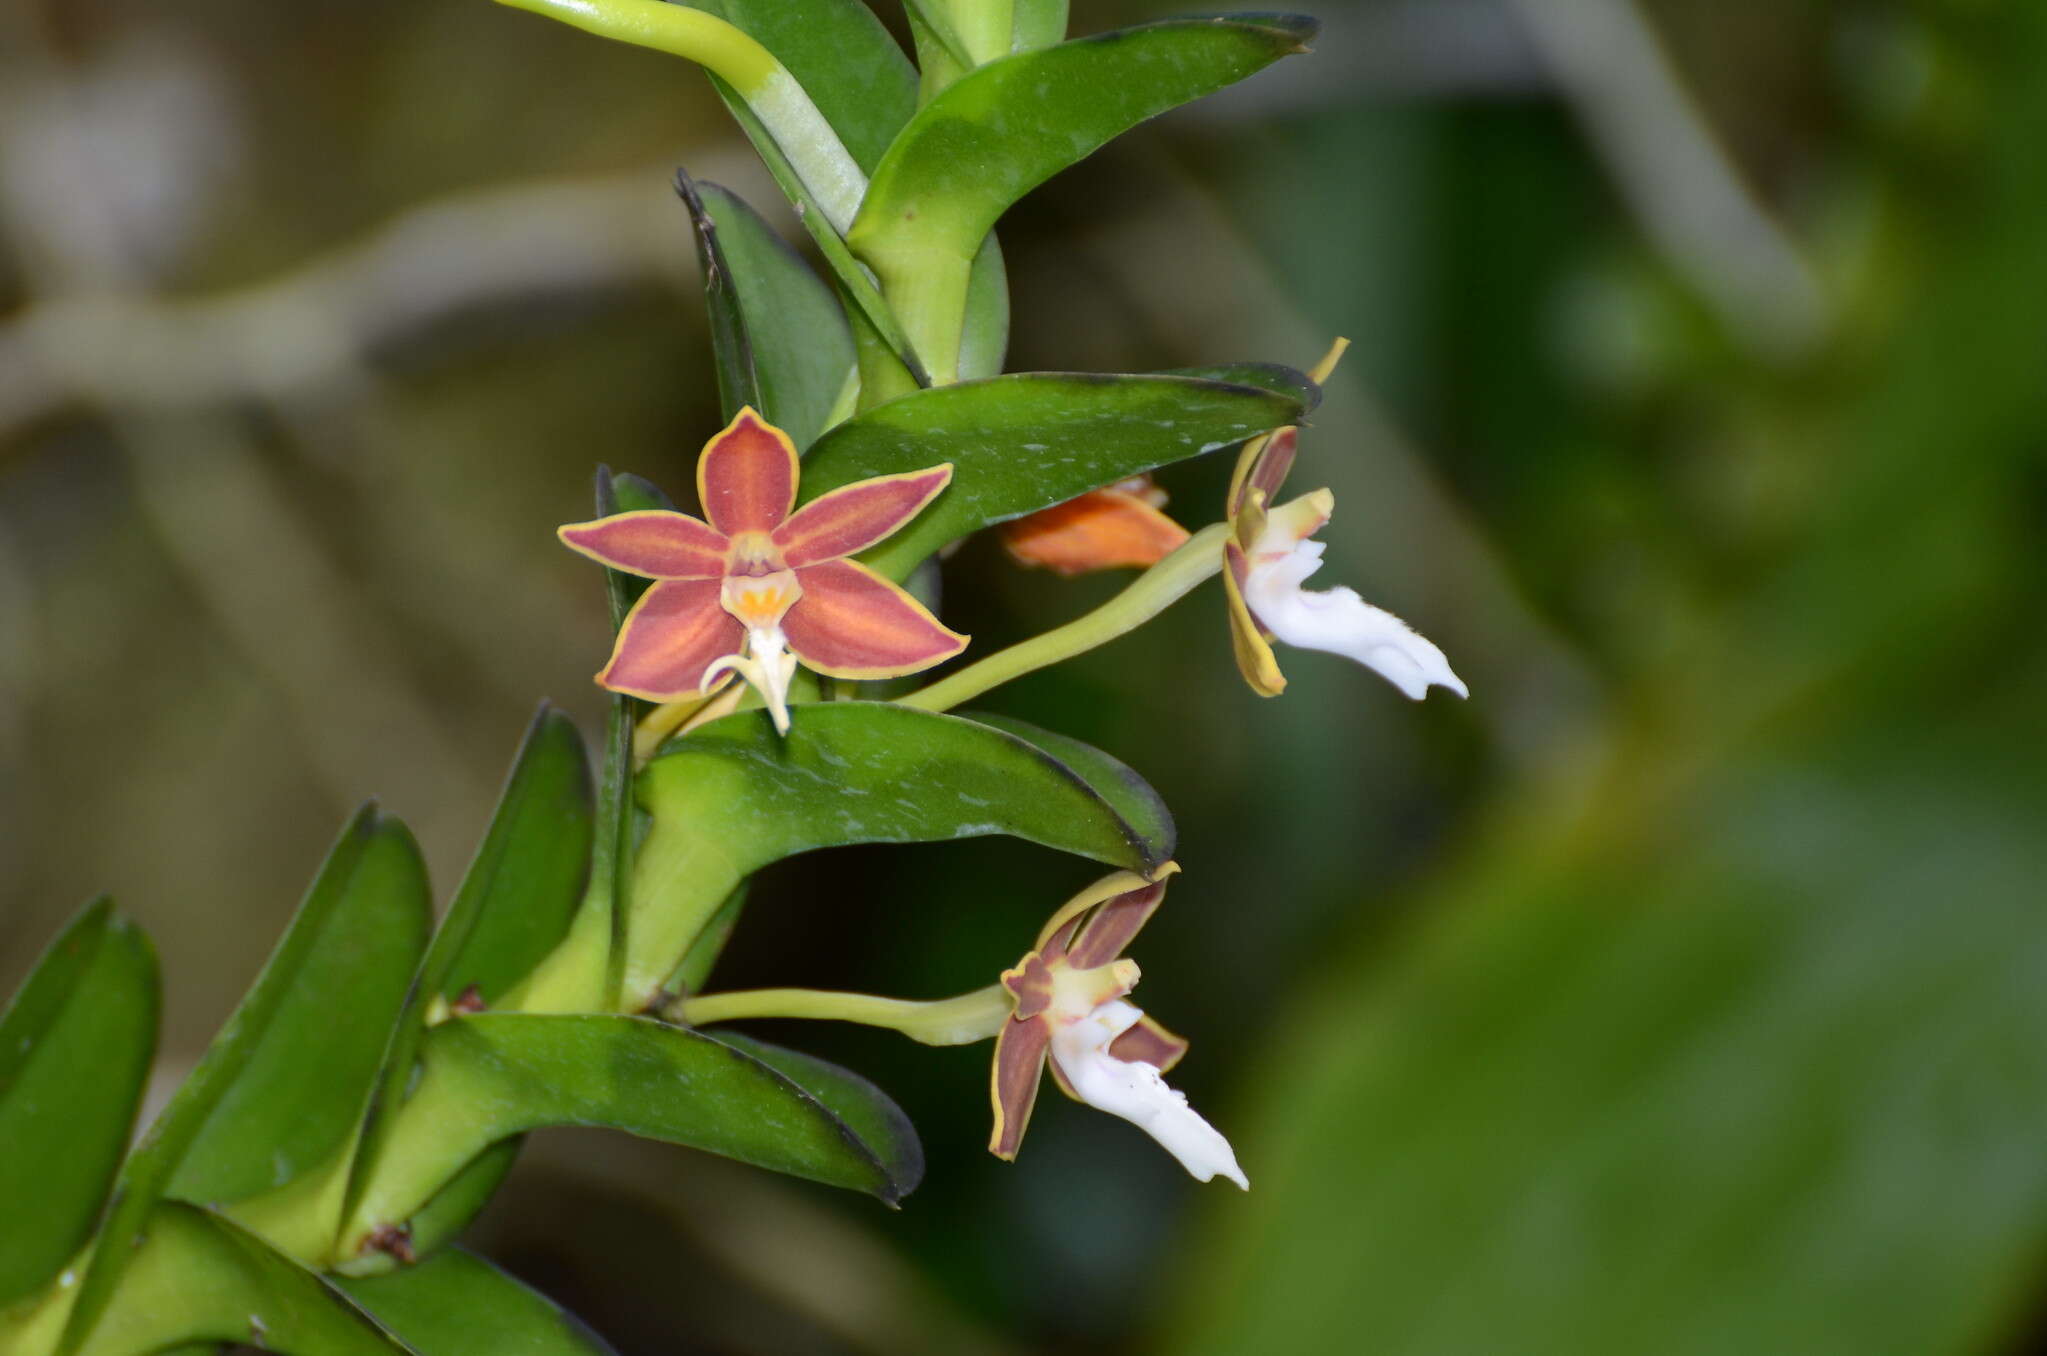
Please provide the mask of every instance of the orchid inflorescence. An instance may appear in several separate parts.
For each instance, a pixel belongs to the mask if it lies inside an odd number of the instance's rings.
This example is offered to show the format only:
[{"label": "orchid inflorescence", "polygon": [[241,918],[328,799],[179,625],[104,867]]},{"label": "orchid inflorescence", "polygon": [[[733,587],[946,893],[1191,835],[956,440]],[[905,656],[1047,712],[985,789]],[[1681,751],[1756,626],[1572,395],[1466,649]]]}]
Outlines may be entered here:
[{"label": "orchid inflorescence", "polygon": [[[1143,777],[1098,748],[994,713],[952,714],[998,686],[1129,634],[1220,573],[1231,651],[1255,694],[1283,691],[1274,643],[1348,655],[1412,698],[1465,688],[1436,646],[1347,588],[1311,590],[1334,495],[1279,496],[1344,342],[1308,371],[1248,361],[1161,373],[1002,373],[1010,306],[996,223],[1019,196],[1136,124],[1305,50],[1314,21],[1269,13],[1159,21],[1098,40],[1065,41],[1065,4],[913,0],[918,71],[861,0],[702,8],[656,0],[506,0],[589,31],[687,57],[707,69],[821,254],[823,276],[733,193],[677,175],[702,270],[723,420],[696,460],[694,515],[641,477],[599,471],[594,517],[558,529],[565,545],[603,565],[614,639],[597,681],[611,696],[597,775],[574,721],[544,705],[520,750],[482,846],[438,918],[422,857],[402,823],[370,804],[346,826],[271,960],[203,1060],[138,1142],[132,1130],[155,1040],[156,962],[142,934],[105,900],[81,912],[0,1019],[0,1130],[28,1147],[0,1144],[8,1217],[47,1223],[0,1246],[0,1351],[31,1356],[116,1356],[254,1342],[307,1356],[474,1351],[473,1332],[537,1323],[532,1349],[564,1349],[559,1315],[477,1257],[447,1247],[503,1180],[529,1129],[604,1125],[898,1202],[920,1180],[923,1151],[900,1108],[857,1074],[731,1030],[752,1018],[829,1018],[888,1028],[933,1045],[991,1041],[992,1152],[1016,1157],[1042,1080],[1149,1133],[1196,1178],[1249,1182],[1230,1143],[1164,1080],[1188,1047],[1133,1003],[1139,967],[1125,954],[1179,872],[1172,815]],[[856,843],[920,843],[1001,834],[1109,868],[1051,915],[1029,946],[987,957],[978,988],[930,1001],[792,988],[706,991],[757,871],[798,853]],[[946,551],[987,529],[1017,562],[1063,578],[1111,568],[1141,571],[1105,604],[1039,635],[984,654],[937,618]],[[1214,521],[1192,530],[1173,519],[1155,472],[1232,447],[1237,471]],[[96,1076],[73,1077],[68,1052],[90,1049]]]},{"label": "orchid inflorescence", "polygon": [[[801,466],[788,437],[747,408],[703,448],[696,477],[709,523],[673,510],[634,510],[559,529],[566,545],[613,568],[657,580],[628,614],[597,683],[619,693],[694,709],[731,672],[745,677],[781,735],[803,719],[804,702],[790,703],[790,671],[797,662],[828,678],[873,679],[922,672],[962,652],[968,639],[945,628],[906,592],[847,556],[882,543],[947,490],[953,467],[866,479],[832,490],[791,513]],[[1115,872],[1058,909],[1027,953],[987,991],[928,1004],[815,991],[771,990],[680,997],[668,1010],[677,1020],[700,1025],[746,1017],[825,1017],[888,1026],[937,1043],[994,1037],[992,1153],[1015,1158],[1045,1069],[1067,1095],[1139,1125],[1202,1181],[1219,1175],[1249,1187],[1230,1145],[1162,1079],[1188,1047],[1128,1001],[1139,971],[1122,953],[1163,900],[1173,862],[1143,874]],[[1345,587],[1321,593],[1301,587],[1323,551],[1311,536],[1329,521],[1335,499],[1328,489],[1273,503],[1297,456],[1298,429],[1289,425],[1245,443],[1227,496],[1225,521],[1194,535],[1162,514],[1164,497],[1146,476],[1088,492],[1005,525],[1005,545],[1019,561],[1068,575],[1141,564],[1157,569],[1192,546],[1225,581],[1232,646],[1245,680],[1262,697],[1284,690],[1271,641],[1351,656],[1417,700],[1434,684],[1467,695],[1438,647]],[[1312,374],[1326,380],[1346,345],[1339,339]],[[663,732],[669,724],[658,710],[646,719]],[[1121,632],[1098,627],[1096,645]],[[743,633],[749,653],[733,655]]]}]

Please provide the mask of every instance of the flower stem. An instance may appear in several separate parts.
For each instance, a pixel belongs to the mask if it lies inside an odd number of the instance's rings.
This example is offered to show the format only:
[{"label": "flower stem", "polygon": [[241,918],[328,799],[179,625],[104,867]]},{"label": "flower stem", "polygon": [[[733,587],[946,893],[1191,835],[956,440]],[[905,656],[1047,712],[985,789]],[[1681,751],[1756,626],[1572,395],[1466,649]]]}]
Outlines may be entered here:
[{"label": "flower stem", "polygon": [[942,680],[897,700],[902,705],[932,711],[945,711],[1017,677],[1088,651],[1131,631],[1151,619],[1221,568],[1228,524],[1218,522],[1201,530],[1107,603],[1079,619],[994,654]]},{"label": "flower stem", "polygon": [[693,1026],[752,1018],[787,1018],[838,1020],[892,1029],[922,1043],[933,1045],[967,1044],[993,1037],[1012,1013],[1013,1001],[1002,985],[998,984],[943,1000],[913,1001],[855,993],[787,988],[738,991],[686,998],[669,1006],[666,1014]]}]

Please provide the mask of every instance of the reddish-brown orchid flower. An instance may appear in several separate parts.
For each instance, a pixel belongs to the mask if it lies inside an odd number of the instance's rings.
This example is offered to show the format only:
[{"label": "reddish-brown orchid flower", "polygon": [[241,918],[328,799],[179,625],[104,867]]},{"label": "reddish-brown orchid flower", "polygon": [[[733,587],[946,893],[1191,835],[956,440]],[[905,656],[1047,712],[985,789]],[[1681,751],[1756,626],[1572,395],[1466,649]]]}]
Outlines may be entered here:
[{"label": "reddish-brown orchid flower", "polygon": [[1188,1106],[1185,1096],[1168,1086],[1161,1076],[1184,1055],[1188,1043],[1153,1021],[1126,999],[1140,977],[1135,963],[1120,955],[1163,899],[1170,866],[1154,881],[1124,871],[1110,876],[1068,902],[1047,924],[1034,948],[1000,978],[1015,1004],[997,1035],[990,1085],[995,1121],[989,1149],[1004,1160],[1016,1157],[1046,1067],[1067,1095],[1132,1122],[1155,1138],[1200,1181],[1222,1175],[1249,1187],[1226,1139]]},{"label": "reddish-brown orchid flower", "polygon": [[1167,496],[1145,475],[1139,475],[1001,525],[1000,533],[1007,552],[1021,564],[1046,568],[1067,577],[1104,569],[1128,567],[1149,568],[1186,542],[1189,533],[1161,511]]},{"label": "reddish-brown orchid flower", "polygon": [[565,545],[610,567],[656,580],[627,616],[610,659],[596,680],[609,689],[660,702],[693,696],[715,687],[730,670],[759,688],[778,729],[787,731],[786,692],[797,661],[827,676],[852,679],[892,678],[924,669],[961,652],[968,638],[946,628],[903,589],[849,557],[900,530],[950,482],[951,465],[860,481],[830,492],[792,513],[801,467],[791,439],[747,408],[706,444],[697,467],[698,490],[708,522],[672,510],[640,510],[559,528]]}]

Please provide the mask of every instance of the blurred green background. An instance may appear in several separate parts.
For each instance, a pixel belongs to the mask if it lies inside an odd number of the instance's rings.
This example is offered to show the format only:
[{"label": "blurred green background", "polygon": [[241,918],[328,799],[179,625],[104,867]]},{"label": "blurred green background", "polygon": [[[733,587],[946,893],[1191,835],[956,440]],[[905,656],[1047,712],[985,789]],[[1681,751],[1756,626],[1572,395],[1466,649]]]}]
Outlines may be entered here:
[{"label": "blurred green background", "polygon": [[[1376,678],[1328,656],[1286,654],[1287,696],[1261,703],[1236,678],[1213,585],[1140,635],[995,694],[990,705],[1102,743],[1150,777],[1179,815],[1186,873],[1139,945],[1145,1006],[1196,1042],[1175,1080],[1237,1142],[1254,1191],[1196,1186],[1130,1126],[1049,1098],[1014,1167],[986,1156],[986,1047],[932,1051],[872,1031],[770,1030],[875,1076],[923,1130],[931,1176],[900,1214],[674,1150],[573,1133],[539,1137],[474,1238],[630,1352],[2010,1353],[2047,1350],[2047,606],[2047,6],[1986,0],[1374,0],[1326,7],[1319,50],[1140,131],[1035,194],[1005,222],[1017,369],[1140,370],[1253,357],[1307,364],[1337,332],[1357,341],[1304,442],[1300,479],[1336,488],[1328,581],[1349,581],[1444,645],[1474,696],[1410,706]],[[665,182],[679,162],[791,222],[695,70],[477,1],[15,1],[0,16],[0,981],[9,990],[80,898],[110,888],[156,937],[168,974],[163,1095],[254,973],[344,813],[372,794],[415,826],[443,888],[461,869],[534,700],[552,695],[594,728],[605,617],[596,573],[553,543],[601,460],[683,489],[717,406],[687,225]],[[719,978],[936,995],[987,982],[1089,868],[1019,844],[987,842],[821,854],[768,872]],[[945,616],[986,650],[1083,611],[1120,584],[1026,573],[977,540],[950,562]],[[1228,467],[1215,458],[1164,477],[1184,522],[1214,515]],[[1120,2],[1080,9],[1077,34],[1168,12]]]}]

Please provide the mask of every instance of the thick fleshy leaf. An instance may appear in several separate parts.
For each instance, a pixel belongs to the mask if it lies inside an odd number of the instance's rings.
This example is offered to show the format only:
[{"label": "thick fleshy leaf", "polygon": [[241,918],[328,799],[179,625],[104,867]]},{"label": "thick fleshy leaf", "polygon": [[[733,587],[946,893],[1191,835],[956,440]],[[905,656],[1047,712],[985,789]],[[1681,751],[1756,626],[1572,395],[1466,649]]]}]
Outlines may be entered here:
[{"label": "thick fleshy leaf", "polygon": [[366,1194],[344,1239],[344,1252],[353,1254],[379,1228],[401,1225],[484,1147],[543,1126],[601,1126],[700,1149],[808,1179],[867,1192],[892,1203],[909,1187],[889,1173],[890,1152],[875,1146],[788,1077],[731,1045],[693,1031],[637,1017],[506,1013],[453,1019],[435,1027],[422,1047],[423,1074],[400,1119],[379,1177]]},{"label": "thick fleshy leaf", "polygon": [[1172,859],[1177,847],[1176,827],[1169,810],[1159,793],[1136,771],[1104,751],[1075,738],[1004,715],[972,711],[963,717],[1022,739],[1073,770],[1149,843],[1156,845],[1161,861]]},{"label": "thick fleshy leaf", "polygon": [[717,225],[706,209],[697,184],[683,168],[677,168],[673,183],[691,220],[695,248],[706,301],[706,312],[723,417],[729,421],[743,408],[771,409],[762,395],[753,347],[733,274]]},{"label": "thick fleshy leaf", "polygon": [[484,1208],[515,1165],[525,1137],[515,1136],[487,1147],[445,1183],[408,1223],[410,1245],[418,1256],[426,1256],[458,1237]]},{"label": "thick fleshy leaf", "polygon": [[820,673],[846,679],[883,679],[920,671],[959,654],[968,638],[943,626],[905,590],[856,561],[832,559],[802,568],[797,575],[805,592],[782,620],[789,648],[807,666]]},{"label": "thick fleshy leaf", "polygon": [[739,1049],[777,1070],[831,1111],[880,1157],[886,1171],[903,1196],[914,1190],[924,1176],[925,1164],[924,1150],[908,1117],[892,1099],[862,1075],[811,1055],[724,1030],[705,1033]]},{"label": "thick fleshy leaf", "polygon": [[837,557],[855,554],[900,530],[938,494],[950,480],[951,466],[944,464],[914,472],[848,484],[812,500],[770,534],[789,568],[798,568]]},{"label": "thick fleshy leaf", "polygon": [[632,898],[625,991],[629,1001],[652,1002],[692,942],[739,881],[771,862],[811,849],[855,843],[942,841],[1002,833],[1149,875],[1169,860],[1173,843],[1155,820],[1134,822],[1117,807],[1137,800],[1121,783],[1099,790],[1075,769],[1025,740],[974,721],[882,703],[836,702],[801,706],[786,737],[777,737],[764,714],[750,711],[715,721],[673,743],[640,774],[638,798],[653,820],[640,852]]},{"label": "thick fleshy leaf", "polygon": [[677,179],[695,223],[723,399],[728,419],[749,403],[789,435],[799,452],[817,438],[853,373],[855,356],[851,331],[832,289],[816,276],[807,263],[739,197],[714,183],[691,184],[685,175]]},{"label": "thick fleshy leaf", "polygon": [[611,568],[652,579],[699,579],[720,577],[724,571],[727,542],[723,535],[693,517],[673,511],[639,510],[587,522],[565,525],[557,530],[561,541],[572,549]]},{"label": "thick fleshy leaf", "polygon": [[147,937],[103,898],[88,906],[50,946],[0,1019],[0,1210],[15,1223],[0,1229],[0,1307],[51,1281],[90,1236],[129,1140],[132,1124],[154,1052],[159,998],[156,962]]},{"label": "thick fleshy leaf", "polygon": [[736,927],[744,908],[750,884],[744,881],[719,907],[699,933],[664,987],[669,991],[681,995],[693,994],[702,990],[723,949]]},{"label": "thick fleshy leaf", "polygon": [[396,821],[370,812],[353,825],[222,1039],[250,1043],[239,1071],[225,1088],[170,1179],[166,1194],[203,1204],[227,1203],[282,1186],[330,1159],[355,1133],[427,937],[432,909],[423,861],[409,833]]},{"label": "thick fleshy leaf", "polygon": [[795,497],[798,472],[797,454],[787,435],[746,408],[705,444],[696,467],[696,484],[705,515],[713,527],[729,536],[743,532],[767,532],[779,525],[788,514]]},{"label": "thick fleshy leaf", "polygon": [[1301,419],[1319,397],[1319,388],[1298,372],[1290,394],[1254,385],[1182,376],[1027,373],[922,390],[843,422],[819,440],[804,463],[803,495],[806,500],[871,476],[898,474],[949,461],[955,466],[952,483],[915,522],[868,553],[865,561],[896,580],[939,547],[986,525],[1013,519],[1166,464],[1224,448]]},{"label": "thick fleshy leaf", "polygon": [[165,1201],[153,1207],[119,1289],[80,1356],[123,1356],[209,1342],[236,1343],[294,1356],[423,1356],[389,1333],[347,1297],[319,1277],[216,1214],[191,1205]]},{"label": "thick fleshy leaf", "polygon": [[575,1316],[483,1258],[460,1249],[448,1249],[418,1263],[375,1277],[338,1279],[336,1286],[420,1356],[612,1356],[613,1349]]},{"label": "thick fleshy leaf", "polygon": [[1307,410],[1312,410],[1322,400],[1322,387],[1311,372],[1276,363],[1238,362],[1162,370],[1152,375],[1177,376],[1255,387],[1292,398],[1305,397]]},{"label": "thick fleshy leaf", "polygon": [[1069,17],[1069,0],[1014,0],[1013,17],[1013,47],[1016,52],[1034,51],[1052,46],[1065,40]]},{"label": "thick fleshy leaf", "polygon": [[[567,931],[589,881],[595,836],[593,792],[585,749],[572,720],[544,703],[526,734],[484,838],[430,946],[385,1060],[378,1105],[385,1113],[403,1103],[430,1002],[469,998],[491,1006],[553,949]],[[371,1119],[356,1169],[358,1184],[380,1158],[388,1115]]]},{"label": "thick fleshy leaf", "polygon": [[60,1356],[77,1351],[113,1295],[159,1200],[168,1193],[200,1201],[229,1201],[277,1188],[334,1159],[357,1130],[384,1050],[426,940],[432,904],[418,848],[402,824],[365,806],[344,830],[262,973],[122,1170],[108,1219],[59,1347]]},{"label": "thick fleshy leaf", "polygon": [[[1303,51],[1316,26],[1304,17],[1249,15],[1236,19],[1169,20],[1002,58],[970,72],[930,101],[896,137],[875,172],[846,241],[878,274],[886,297],[904,295],[909,287],[953,286],[963,304],[972,260],[1000,216],[1029,190],[1150,117],[1234,83],[1289,53]],[[959,340],[957,313],[930,333],[912,332],[911,342],[920,347]]]},{"label": "thick fleshy leaf", "polygon": [[1005,263],[995,232],[989,232],[975,258],[969,278],[965,317],[958,360],[958,380],[975,380],[1001,374],[1009,338],[1010,306]]},{"label": "thick fleshy leaf", "polygon": [[527,733],[506,782],[488,830],[459,887],[420,972],[422,991],[452,1001],[472,988],[489,1005],[533,968],[561,939],[587,884],[594,831],[593,789],[586,751],[573,720],[544,703]]},{"label": "thick fleshy leaf", "polygon": [[613,691],[654,701],[667,701],[699,691],[703,675],[712,661],[736,651],[743,633],[742,625],[719,605],[721,580],[662,580],[650,587],[633,606],[620,630],[615,650],[596,681]]}]

